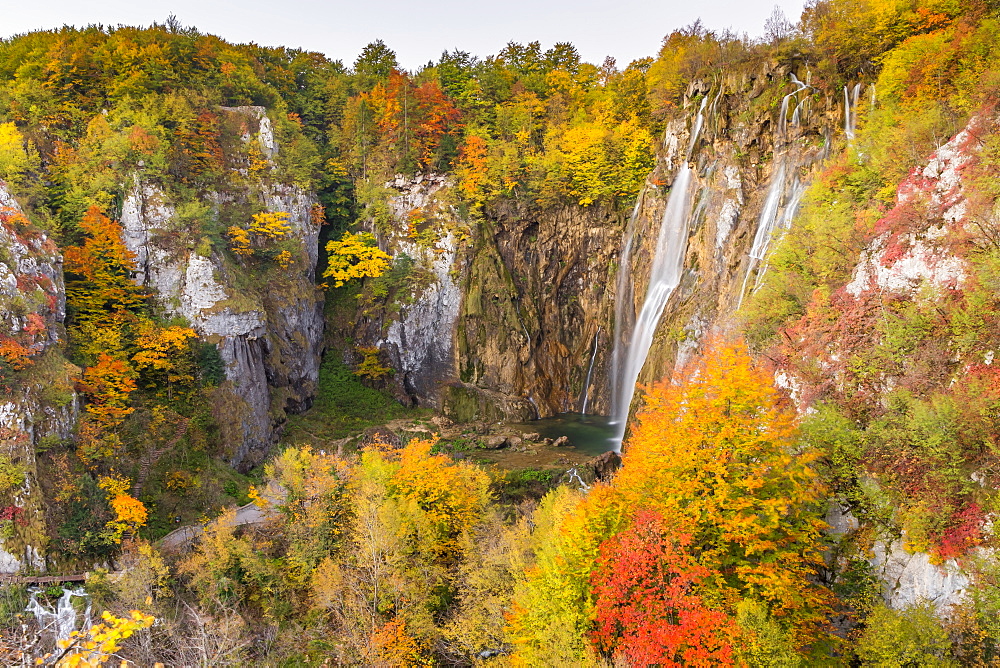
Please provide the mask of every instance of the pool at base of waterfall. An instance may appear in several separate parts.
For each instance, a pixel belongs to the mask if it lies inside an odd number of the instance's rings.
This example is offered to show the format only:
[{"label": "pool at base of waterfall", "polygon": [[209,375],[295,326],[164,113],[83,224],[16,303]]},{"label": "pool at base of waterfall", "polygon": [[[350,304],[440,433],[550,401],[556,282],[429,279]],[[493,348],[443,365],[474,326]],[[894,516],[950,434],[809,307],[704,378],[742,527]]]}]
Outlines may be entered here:
[{"label": "pool at base of waterfall", "polygon": [[617,449],[616,428],[611,422],[611,417],[596,415],[585,415],[578,413],[563,413],[555,416],[517,424],[509,425],[525,433],[537,433],[542,437],[555,440],[564,435],[569,441],[567,448],[591,456],[597,456],[609,451]]}]

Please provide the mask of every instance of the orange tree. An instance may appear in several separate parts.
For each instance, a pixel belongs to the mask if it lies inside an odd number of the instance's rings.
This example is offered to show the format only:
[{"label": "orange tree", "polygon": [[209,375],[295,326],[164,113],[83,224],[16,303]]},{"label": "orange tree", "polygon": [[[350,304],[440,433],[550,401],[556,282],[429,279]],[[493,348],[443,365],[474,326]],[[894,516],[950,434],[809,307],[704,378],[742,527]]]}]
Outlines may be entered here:
[{"label": "orange tree", "polygon": [[776,620],[800,646],[824,637],[822,626],[828,610],[829,592],[814,581],[821,559],[823,488],[812,465],[818,455],[798,445],[795,416],[774,387],[771,375],[753,363],[743,343],[710,343],[707,353],[688,370],[679,382],[657,385],[650,390],[636,430],[627,443],[623,469],[614,481],[627,506],[649,508],[678,521],[678,529],[693,536],[689,550],[709,573],[702,587],[730,611],[744,598],[766,603]]}]

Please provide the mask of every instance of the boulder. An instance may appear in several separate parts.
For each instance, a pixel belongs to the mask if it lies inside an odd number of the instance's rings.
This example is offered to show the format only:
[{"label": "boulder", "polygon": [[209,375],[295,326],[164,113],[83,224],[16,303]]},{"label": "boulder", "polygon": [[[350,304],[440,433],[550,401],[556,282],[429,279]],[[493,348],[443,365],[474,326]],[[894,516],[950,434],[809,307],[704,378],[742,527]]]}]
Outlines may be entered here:
[{"label": "boulder", "polygon": [[482,441],[482,448],[490,450],[497,450],[508,446],[508,438],[502,435],[486,436]]},{"label": "boulder", "polygon": [[621,466],[621,457],[618,452],[610,451],[597,457],[590,462],[590,465],[593,469],[596,480],[607,482]]}]

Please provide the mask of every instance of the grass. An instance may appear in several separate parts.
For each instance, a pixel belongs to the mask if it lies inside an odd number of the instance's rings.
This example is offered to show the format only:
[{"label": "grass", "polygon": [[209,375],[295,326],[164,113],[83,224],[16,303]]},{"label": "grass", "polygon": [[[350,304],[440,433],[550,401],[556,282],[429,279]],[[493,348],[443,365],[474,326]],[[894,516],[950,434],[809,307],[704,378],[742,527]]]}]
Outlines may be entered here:
[{"label": "grass", "polygon": [[529,499],[537,501],[553,488],[561,472],[552,469],[527,468],[505,471],[494,477],[492,488],[499,503],[515,505]]},{"label": "grass", "polygon": [[312,408],[301,415],[289,416],[284,439],[286,443],[305,442],[323,443],[356,434],[370,427],[380,425],[391,420],[405,417],[416,418],[426,415],[426,410],[405,408],[391,397],[384,393],[366,386],[333,353],[327,355],[320,369],[318,395]]}]

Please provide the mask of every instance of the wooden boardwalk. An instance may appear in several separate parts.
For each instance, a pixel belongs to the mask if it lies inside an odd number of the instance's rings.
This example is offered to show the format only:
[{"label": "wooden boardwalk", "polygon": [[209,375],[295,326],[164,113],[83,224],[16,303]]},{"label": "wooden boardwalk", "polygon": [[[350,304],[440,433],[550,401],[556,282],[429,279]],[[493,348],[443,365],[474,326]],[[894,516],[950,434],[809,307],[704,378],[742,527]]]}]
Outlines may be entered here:
[{"label": "wooden boardwalk", "polygon": [[10,584],[46,584],[68,582],[84,582],[88,574],[54,575],[28,575],[0,574],[0,586]]}]

